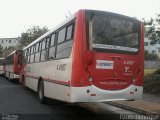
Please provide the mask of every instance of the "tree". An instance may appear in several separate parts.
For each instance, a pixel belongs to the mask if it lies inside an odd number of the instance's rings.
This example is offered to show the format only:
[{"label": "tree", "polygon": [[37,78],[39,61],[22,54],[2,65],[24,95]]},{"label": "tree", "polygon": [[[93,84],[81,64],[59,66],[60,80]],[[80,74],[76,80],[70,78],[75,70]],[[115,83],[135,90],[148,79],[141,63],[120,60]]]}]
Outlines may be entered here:
[{"label": "tree", "polygon": [[159,60],[159,56],[156,54],[151,54],[147,51],[145,51],[145,60]]},{"label": "tree", "polygon": [[158,14],[156,18],[150,18],[150,20],[149,21],[145,21],[144,19],[145,31],[145,36],[152,40],[151,43],[151,44],[155,44],[156,42],[160,41],[160,14]]},{"label": "tree", "polygon": [[43,27],[41,28],[38,26],[33,26],[33,27],[28,29],[24,32],[21,33],[21,40],[19,42],[19,48],[26,46],[29,44],[33,41],[37,39],[37,38],[41,36],[48,31],[48,28],[47,27]]},{"label": "tree", "polygon": [[3,48],[1,44],[0,45],[0,58],[3,57]]}]

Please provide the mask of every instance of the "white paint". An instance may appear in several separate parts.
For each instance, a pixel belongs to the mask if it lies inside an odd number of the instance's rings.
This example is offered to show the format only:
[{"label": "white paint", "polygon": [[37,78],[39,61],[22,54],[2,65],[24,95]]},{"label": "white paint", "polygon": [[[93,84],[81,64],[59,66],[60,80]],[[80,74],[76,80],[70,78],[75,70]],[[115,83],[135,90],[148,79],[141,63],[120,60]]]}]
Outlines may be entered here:
[{"label": "white paint", "polygon": [[127,51],[132,52],[136,52],[139,50],[136,48],[127,47],[121,46],[110,45],[100,44],[93,44],[93,48],[99,48],[104,49],[117,50]]},{"label": "white paint", "polygon": [[[67,82],[71,80],[72,64],[72,60],[69,56],[69,58],[62,59],[49,61],[36,63],[28,64],[26,69],[29,69],[29,71],[26,71],[26,74],[32,76],[34,76],[38,78],[42,77],[43,78],[50,79],[58,81],[62,81]],[[62,85],[51,83],[53,82],[48,82],[44,81],[44,95],[47,97],[64,101],[70,101],[70,96],[67,96],[67,93],[70,93],[70,88],[71,87]],[[26,77],[25,82],[26,80],[26,86],[30,88],[35,91],[37,91],[38,83],[38,79],[30,78],[31,77]],[[57,65],[59,65],[60,64],[66,64],[65,71],[63,71],[57,70]]]},{"label": "white paint", "polygon": [[[93,86],[83,87],[72,87],[71,90],[72,91],[71,102],[100,102],[111,101],[122,100],[137,99],[141,99],[142,97],[143,91],[143,87],[135,86],[136,85],[131,85],[128,87],[124,89],[120,90],[113,91],[105,90],[95,87],[97,86],[91,85]],[[90,96],[90,94],[96,94],[96,96]],[[135,92],[135,94],[130,94],[130,92]],[[88,93],[85,91],[90,90],[90,93]],[[136,87],[138,91],[136,93],[135,91]]]},{"label": "white paint", "polygon": [[114,63],[113,61],[101,60],[96,60],[96,69],[113,69]]}]

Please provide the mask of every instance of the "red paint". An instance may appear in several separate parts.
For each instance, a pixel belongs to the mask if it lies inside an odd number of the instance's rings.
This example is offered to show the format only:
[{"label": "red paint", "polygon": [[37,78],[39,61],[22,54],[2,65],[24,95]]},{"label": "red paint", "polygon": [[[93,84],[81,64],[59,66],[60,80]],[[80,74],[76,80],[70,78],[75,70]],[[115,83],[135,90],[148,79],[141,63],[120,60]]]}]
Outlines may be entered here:
[{"label": "red paint", "polygon": [[90,94],[90,96],[96,96],[96,94]]},{"label": "red paint", "polygon": [[73,57],[72,62],[72,75],[71,86],[78,87],[89,86],[91,85],[89,81],[87,80],[88,76],[87,70],[86,72],[85,70],[86,68],[84,64],[84,60],[83,57],[84,53],[86,53],[88,48],[85,46],[87,46],[86,33],[85,15],[85,11],[83,10],[81,10],[75,14],[76,18],[75,30],[74,39],[73,48],[72,59]]},{"label": "red paint", "polygon": [[[63,80],[54,80],[50,78],[47,78],[43,77],[42,79],[45,81],[53,83],[58,84],[69,86],[70,86],[70,82],[68,80],[67,82]],[[38,80],[39,78],[39,76],[33,75],[26,75],[24,76],[34,78]]]},{"label": "red paint", "polygon": [[134,94],[134,92],[130,92],[130,94]]},{"label": "red paint", "polygon": [[[140,34],[140,45],[139,52],[136,54],[128,54],[108,53],[102,53],[89,50],[87,43],[86,29],[85,18],[85,10],[81,10],[74,15],[76,15],[76,22],[74,40],[73,46],[72,63],[72,75],[71,86],[77,87],[81,87],[93,85],[101,89],[108,90],[120,90],[124,89],[133,84],[138,86],[143,86],[144,66],[144,31],[143,22],[139,28],[141,33]],[[113,61],[113,69],[96,69],[96,60],[104,60]],[[124,71],[125,71],[125,67],[129,67],[130,71],[132,71],[131,75],[126,75]],[[134,61],[134,65],[125,65],[124,62],[127,61]],[[89,75],[93,78],[93,82],[89,82],[88,79]],[[137,80],[133,83],[133,77]]]},{"label": "red paint", "polygon": [[[4,67],[5,73],[6,71],[19,75],[20,73],[21,65],[18,63],[20,58],[19,57],[20,54],[22,54],[22,50],[15,50],[15,51],[11,53],[11,54],[6,57],[5,58],[4,63]],[[7,63],[7,59],[11,59],[10,60],[12,59],[13,63],[8,65]],[[10,65],[14,66],[12,68],[12,70],[7,69],[7,66],[11,66]]]}]

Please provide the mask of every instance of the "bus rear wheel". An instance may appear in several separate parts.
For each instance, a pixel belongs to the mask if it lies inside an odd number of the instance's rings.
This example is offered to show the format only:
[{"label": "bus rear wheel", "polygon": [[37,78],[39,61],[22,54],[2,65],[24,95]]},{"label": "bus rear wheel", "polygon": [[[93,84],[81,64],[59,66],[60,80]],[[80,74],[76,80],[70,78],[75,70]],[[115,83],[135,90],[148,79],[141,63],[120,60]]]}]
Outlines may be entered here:
[{"label": "bus rear wheel", "polygon": [[25,85],[25,78],[23,74],[22,77],[22,82],[21,82],[24,87]]},{"label": "bus rear wheel", "polygon": [[42,104],[46,103],[46,99],[44,95],[44,84],[42,80],[40,80],[38,86],[38,97],[41,104]]}]

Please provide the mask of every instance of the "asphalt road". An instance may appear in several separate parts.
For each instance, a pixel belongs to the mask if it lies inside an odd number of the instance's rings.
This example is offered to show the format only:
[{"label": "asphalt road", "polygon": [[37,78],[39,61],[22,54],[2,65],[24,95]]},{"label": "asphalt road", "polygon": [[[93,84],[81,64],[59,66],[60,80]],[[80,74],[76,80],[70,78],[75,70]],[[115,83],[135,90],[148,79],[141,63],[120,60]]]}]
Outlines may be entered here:
[{"label": "asphalt road", "polygon": [[[3,77],[0,77],[0,120],[7,120],[4,118],[15,118],[11,120],[86,120],[100,120],[107,120],[120,119],[120,114],[127,113],[127,111],[122,109],[110,106],[103,103],[99,103],[87,104],[86,103],[82,104],[73,104],[65,103],[53,100],[48,100],[47,104],[40,104],[36,93],[29,89],[25,87],[24,87],[17,82],[11,82],[7,80]],[[133,112],[128,112],[131,113]]]}]

